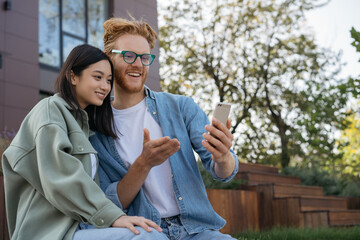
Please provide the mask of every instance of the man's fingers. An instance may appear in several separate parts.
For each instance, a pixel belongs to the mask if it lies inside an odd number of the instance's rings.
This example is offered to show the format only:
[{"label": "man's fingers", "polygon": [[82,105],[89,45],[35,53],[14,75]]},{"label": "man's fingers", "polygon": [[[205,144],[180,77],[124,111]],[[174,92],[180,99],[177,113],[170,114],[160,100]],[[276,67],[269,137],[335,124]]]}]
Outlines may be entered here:
[{"label": "man's fingers", "polygon": [[212,121],[212,125],[214,126],[208,125],[209,126],[214,127],[216,129],[224,133],[227,137],[232,139],[233,137],[233,136],[230,131],[229,129],[231,128],[231,123],[230,119],[227,119],[226,126],[223,124],[218,120],[214,118]]},{"label": "man's fingers", "polygon": [[228,120],[227,118],[226,126],[230,131],[231,126],[231,122],[229,118]]},{"label": "man's fingers", "polygon": [[180,143],[177,139],[173,139],[168,142],[160,146],[159,146],[157,150],[158,150],[159,154],[161,154],[163,158],[167,158],[166,159],[172,155],[180,149]]},{"label": "man's fingers", "polygon": [[[214,126],[210,125],[208,125],[204,128],[211,134],[205,134],[202,136],[212,144],[216,146],[220,143],[224,145],[228,148],[231,148],[232,144],[233,136],[227,128],[226,131],[228,132],[224,132]],[[229,132],[229,136],[228,134]]]},{"label": "man's fingers", "polygon": [[158,139],[155,139],[150,141],[151,145],[151,147],[156,148],[163,145],[164,144],[169,143],[167,142],[171,141],[170,137],[166,136]]},{"label": "man's fingers", "polygon": [[180,145],[179,141],[176,139],[170,139],[170,137],[166,136],[167,137],[158,138],[160,139],[151,140],[151,146],[154,148],[159,148],[159,151],[163,151],[161,150],[167,148],[172,147],[176,147]]},{"label": "man's fingers", "polygon": [[149,141],[150,141],[150,134],[148,129],[145,128],[143,129],[144,133],[144,144]]},{"label": "man's fingers", "polygon": [[206,141],[210,146],[211,147],[207,147],[207,150],[213,154],[216,154],[217,152],[222,153],[227,152],[231,146],[230,140],[229,142],[227,138],[220,139],[209,134],[205,133],[204,132],[203,136]]}]

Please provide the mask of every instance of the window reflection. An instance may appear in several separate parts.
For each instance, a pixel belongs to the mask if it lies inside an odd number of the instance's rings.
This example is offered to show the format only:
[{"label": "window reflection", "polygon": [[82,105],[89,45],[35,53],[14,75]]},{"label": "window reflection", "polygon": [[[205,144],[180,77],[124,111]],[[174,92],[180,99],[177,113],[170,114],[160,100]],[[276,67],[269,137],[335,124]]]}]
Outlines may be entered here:
[{"label": "window reflection", "polygon": [[73,48],[86,42],[83,41],[69,36],[64,35],[63,42],[64,47],[63,48],[63,61],[64,63],[66,59],[69,54]]},{"label": "window reflection", "polygon": [[103,50],[103,33],[104,35],[103,24],[108,16],[108,0],[39,0],[39,61],[41,64],[57,68],[60,68],[62,64],[73,47],[86,42]]},{"label": "window reflection", "polygon": [[63,0],[63,16],[62,21],[63,27],[63,31],[73,34],[77,36],[85,38],[86,37],[85,18],[85,2],[84,0],[80,1],[80,0],[75,1],[71,0]]},{"label": "window reflection", "polygon": [[40,0],[39,3],[39,62],[53,66],[60,66],[60,54],[59,50],[60,44],[60,35],[59,12],[59,4],[58,0]]},{"label": "window reflection", "polygon": [[88,39],[89,44],[93,45],[101,49],[103,49],[103,37],[104,33],[103,24],[105,21],[107,16],[106,9],[108,9],[107,2],[108,1],[102,0],[89,0],[88,3],[88,35],[89,41]]}]

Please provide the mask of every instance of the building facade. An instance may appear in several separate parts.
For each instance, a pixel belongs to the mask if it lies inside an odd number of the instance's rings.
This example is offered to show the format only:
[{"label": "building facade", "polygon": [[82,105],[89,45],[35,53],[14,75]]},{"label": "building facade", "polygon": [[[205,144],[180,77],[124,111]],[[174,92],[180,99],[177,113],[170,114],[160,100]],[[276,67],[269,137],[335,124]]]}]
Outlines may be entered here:
[{"label": "building facade", "polygon": [[[30,0],[8,0],[1,2],[0,19],[0,131],[4,130],[17,131],[25,116],[40,99],[52,94],[55,81],[63,62],[70,50],[75,46],[86,42],[102,48],[102,38],[103,32],[102,25],[103,21],[113,16],[127,18],[130,14],[137,19],[141,18],[150,23],[157,33],[157,0]],[[157,56],[151,66],[146,85],[156,91],[160,90],[159,63],[159,47],[157,43],[153,52]]]}]

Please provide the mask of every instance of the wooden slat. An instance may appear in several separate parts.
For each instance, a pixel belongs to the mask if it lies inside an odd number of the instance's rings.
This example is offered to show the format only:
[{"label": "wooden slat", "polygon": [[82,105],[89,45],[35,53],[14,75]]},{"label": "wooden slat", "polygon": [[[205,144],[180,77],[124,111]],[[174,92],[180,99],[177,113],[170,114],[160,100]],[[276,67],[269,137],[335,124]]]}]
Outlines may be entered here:
[{"label": "wooden slat", "polygon": [[273,226],[297,227],[300,227],[301,219],[301,215],[299,203],[299,199],[297,198],[284,198],[282,199],[273,199],[272,204]]},{"label": "wooden slat", "polygon": [[268,229],[273,227],[274,226],[273,215],[273,203],[272,205],[273,197],[273,190],[272,188],[273,184],[263,184],[255,186],[256,190],[259,194],[259,211],[260,219],[259,217],[260,225],[260,229]]},{"label": "wooden slat", "polygon": [[360,197],[348,197],[347,200],[348,200],[347,207],[349,209],[360,209]]},{"label": "wooden slat", "polygon": [[227,221],[227,223],[223,229],[221,229],[221,232],[231,234],[250,229],[255,230],[259,230],[259,223],[258,200],[258,194],[253,191],[236,190],[214,189],[207,189],[208,197],[215,211]]},{"label": "wooden slat", "polygon": [[274,188],[274,197],[287,197],[306,196],[323,196],[323,187],[313,186],[296,185],[292,184],[275,184],[273,188]]},{"label": "wooden slat", "polygon": [[356,225],[360,225],[360,210],[340,210],[336,211],[329,211],[329,222],[330,226],[343,226]]},{"label": "wooden slat", "polygon": [[291,184],[296,184],[300,185],[301,183],[301,179],[297,177],[279,175],[277,174],[264,173],[244,172],[241,172],[237,173],[236,178],[239,179],[247,180],[247,184],[255,184],[270,183]]},{"label": "wooden slat", "polygon": [[342,197],[338,197],[324,196],[323,197],[317,196],[309,197],[311,196],[303,196],[300,198],[301,210],[302,211],[325,210],[340,209],[346,210],[347,208],[347,199]]},{"label": "wooden slat", "polygon": [[267,173],[278,174],[279,170],[277,167],[270,166],[266,165],[249,163],[239,163],[239,171],[237,172],[252,172],[263,173]]},{"label": "wooden slat", "polygon": [[326,211],[316,211],[312,212],[304,212],[303,214],[304,218],[304,222],[302,226],[301,227],[311,228],[328,227],[329,225],[328,212]]}]

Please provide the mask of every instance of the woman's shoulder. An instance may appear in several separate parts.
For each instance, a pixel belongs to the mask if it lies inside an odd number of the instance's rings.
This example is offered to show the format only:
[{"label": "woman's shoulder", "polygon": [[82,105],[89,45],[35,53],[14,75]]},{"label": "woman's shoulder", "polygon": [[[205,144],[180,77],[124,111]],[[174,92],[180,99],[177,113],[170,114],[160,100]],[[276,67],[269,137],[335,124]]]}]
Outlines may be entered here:
[{"label": "woman's shoulder", "polygon": [[35,129],[39,129],[43,126],[54,123],[54,124],[58,124],[63,125],[64,119],[64,114],[70,114],[65,105],[62,101],[57,98],[60,98],[55,96],[51,96],[46,98],[39,101],[28,114],[25,118],[23,124],[30,126]]}]

